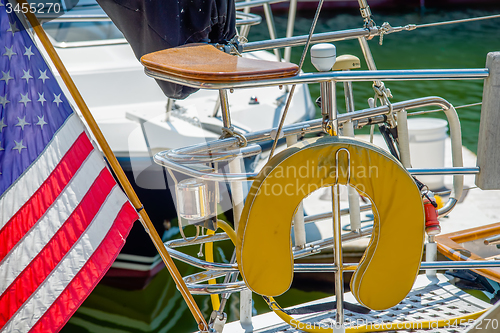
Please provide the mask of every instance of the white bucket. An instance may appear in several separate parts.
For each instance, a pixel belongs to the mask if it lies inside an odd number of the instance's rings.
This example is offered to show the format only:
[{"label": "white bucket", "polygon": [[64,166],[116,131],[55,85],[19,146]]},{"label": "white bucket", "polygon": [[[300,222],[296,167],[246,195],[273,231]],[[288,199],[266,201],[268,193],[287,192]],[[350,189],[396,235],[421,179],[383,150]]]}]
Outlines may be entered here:
[{"label": "white bucket", "polygon": [[[434,118],[410,118],[408,121],[408,126],[410,150],[411,164],[413,168],[444,168],[445,144],[445,140],[448,136],[447,134],[448,124],[445,120]],[[444,176],[437,175],[429,176],[416,175],[418,179],[432,190],[436,190],[444,188]]]}]

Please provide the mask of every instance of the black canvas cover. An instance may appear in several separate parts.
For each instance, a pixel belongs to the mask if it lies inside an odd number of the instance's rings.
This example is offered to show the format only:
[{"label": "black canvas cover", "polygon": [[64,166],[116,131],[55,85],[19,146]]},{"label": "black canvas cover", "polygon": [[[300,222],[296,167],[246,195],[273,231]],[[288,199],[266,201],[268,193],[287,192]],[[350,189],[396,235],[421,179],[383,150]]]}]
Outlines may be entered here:
[{"label": "black canvas cover", "polygon": [[[138,59],[145,54],[190,43],[204,42],[215,43],[225,43],[235,37],[235,9],[234,0],[96,0],[99,4],[124,35],[130,44],[135,54]],[[183,99],[198,89],[192,88],[157,80],[164,93],[170,98]]]}]

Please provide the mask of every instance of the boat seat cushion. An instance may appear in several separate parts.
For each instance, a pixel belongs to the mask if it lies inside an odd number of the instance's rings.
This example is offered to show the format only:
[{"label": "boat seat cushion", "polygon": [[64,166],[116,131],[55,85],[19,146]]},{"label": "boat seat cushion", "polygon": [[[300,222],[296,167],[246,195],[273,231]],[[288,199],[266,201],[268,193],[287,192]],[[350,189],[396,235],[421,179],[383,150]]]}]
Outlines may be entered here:
[{"label": "boat seat cushion", "polygon": [[171,77],[209,83],[227,83],[235,81],[249,81],[265,79],[273,79],[293,76],[297,74],[299,70],[298,66],[294,64],[286,62],[279,62],[260,60],[230,55],[208,44],[189,44],[144,55],[141,59],[142,64],[148,69],[152,71],[161,73]]},{"label": "boat seat cushion", "polygon": [[238,226],[236,251],[239,269],[246,284],[256,293],[268,296],[278,296],[290,288],[293,275],[293,257],[291,237],[292,220],[301,201],[315,190],[337,184],[335,155],[338,150],[344,148],[350,152],[350,165],[349,169],[345,152],[339,152],[339,184],[346,185],[349,170],[350,176],[349,184],[372,202],[374,217],[373,233],[369,244],[351,281],[351,292],[361,304],[373,310],[387,309],[398,304],[410,291],[420,268],[424,241],[424,213],[420,192],[413,179],[402,165],[390,155],[376,146],[353,139],[326,137],[304,147],[295,145],[275,155],[263,169],[253,183],[247,197]]}]

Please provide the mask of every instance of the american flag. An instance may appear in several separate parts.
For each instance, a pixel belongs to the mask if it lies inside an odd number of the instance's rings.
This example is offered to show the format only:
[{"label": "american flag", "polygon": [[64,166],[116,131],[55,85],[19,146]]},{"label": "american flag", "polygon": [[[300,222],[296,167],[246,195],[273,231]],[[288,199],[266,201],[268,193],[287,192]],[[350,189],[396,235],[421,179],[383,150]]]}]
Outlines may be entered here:
[{"label": "american flag", "polygon": [[54,76],[17,16],[6,11],[5,0],[0,0],[0,332],[24,332],[59,331],[107,271],[123,245],[137,214],[111,175],[100,153],[89,139],[83,125],[59,87]]}]

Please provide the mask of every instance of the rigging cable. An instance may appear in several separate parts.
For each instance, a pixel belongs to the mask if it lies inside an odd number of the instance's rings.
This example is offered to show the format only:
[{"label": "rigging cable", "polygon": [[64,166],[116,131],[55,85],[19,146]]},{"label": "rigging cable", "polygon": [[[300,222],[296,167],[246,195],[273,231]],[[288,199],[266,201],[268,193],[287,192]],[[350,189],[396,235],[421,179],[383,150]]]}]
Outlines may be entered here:
[{"label": "rigging cable", "polygon": [[[269,156],[268,161],[272,158],[278,142],[279,141],[286,116],[291,103],[292,98],[296,87],[295,83],[290,90],[288,98],[277,130]],[[314,32],[324,0],[320,0],[318,4],[316,12],[309,33],[300,61],[299,66],[298,73],[300,73],[304,63],[308,48],[311,42],[312,36]]]},{"label": "rigging cable", "polygon": [[446,21],[431,23],[416,25],[417,28],[421,28],[439,26],[452,24],[459,23],[464,23],[482,20],[500,18],[500,14],[496,14],[494,15],[493,15],[478,17],[462,19],[450,21]]}]

